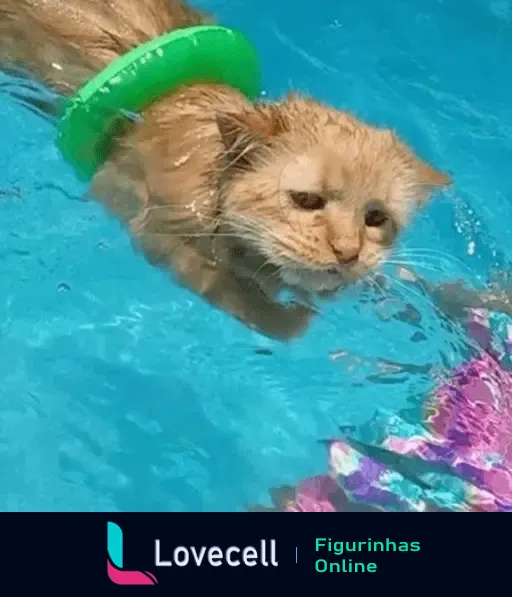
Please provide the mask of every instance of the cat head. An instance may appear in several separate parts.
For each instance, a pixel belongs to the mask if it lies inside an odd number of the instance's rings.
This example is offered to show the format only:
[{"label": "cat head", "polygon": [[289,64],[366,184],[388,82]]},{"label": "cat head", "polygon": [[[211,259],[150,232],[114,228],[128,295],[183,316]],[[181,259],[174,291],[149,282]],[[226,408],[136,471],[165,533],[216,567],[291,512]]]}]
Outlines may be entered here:
[{"label": "cat head", "polygon": [[449,178],[420,159],[389,130],[372,127],[347,114],[309,100],[292,96],[280,103],[257,105],[240,113],[218,115],[217,121],[224,148],[222,167],[225,181],[222,196],[222,216],[225,226],[243,242],[277,268],[284,283],[312,292],[330,291],[360,278],[375,268],[387,255],[401,229],[407,224],[417,208],[427,201],[433,190],[450,184]]}]

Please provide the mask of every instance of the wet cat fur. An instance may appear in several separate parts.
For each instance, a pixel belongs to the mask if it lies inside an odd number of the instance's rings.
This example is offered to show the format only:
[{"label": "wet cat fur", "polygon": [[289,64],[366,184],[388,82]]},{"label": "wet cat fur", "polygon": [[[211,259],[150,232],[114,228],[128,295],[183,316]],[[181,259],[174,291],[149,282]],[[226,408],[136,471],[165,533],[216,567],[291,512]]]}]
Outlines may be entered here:
[{"label": "wet cat fur", "polygon": [[[372,271],[384,259],[396,237],[418,207],[429,198],[433,190],[449,184],[449,178],[420,159],[389,130],[378,129],[336,109],[293,93],[282,101],[251,104],[234,89],[216,85],[197,85],[183,88],[151,104],[141,119],[122,130],[109,160],[92,181],[92,194],[125,224],[149,261],[171,270],[181,283],[259,332],[280,339],[294,338],[307,328],[313,310],[303,305],[284,306],[276,297],[283,288],[294,289],[300,297],[312,300],[319,295],[328,295]],[[175,0],[0,0],[0,65],[22,68],[63,95],[68,95],[108,63],[131,48],[169,30],[207,22],[209,18]]]}]

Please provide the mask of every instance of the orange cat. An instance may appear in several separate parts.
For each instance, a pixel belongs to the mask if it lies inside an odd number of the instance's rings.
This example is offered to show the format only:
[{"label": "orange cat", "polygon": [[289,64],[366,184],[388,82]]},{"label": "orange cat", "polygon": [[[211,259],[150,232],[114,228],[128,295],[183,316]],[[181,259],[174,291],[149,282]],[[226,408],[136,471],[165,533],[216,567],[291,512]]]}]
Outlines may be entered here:
[{"label": "orange cat", "polygon": [[[346,113],[294,94],[279,102],[251,104],[234,89],[214,85],[188,86],[153,103],[139,120],[121,135],[109,160],[91,183],[94,195],[124,222],[149,261],[174,271],[179,281],[222,309],[264,334],[286,340],[306,330],[312,310],[302,305],[285,306],[276,299],[280,290],[287,288],[308,299],[329,294],[371,272],[385,256],[400,230],[405,226],[417,207],[428,199],[433,189],[449,184],[448,177],[422,161],[389,130],[377,129]],[[204,16],[175,0],[0,0],[0,62],[6,66],[21,66],[59,92],[68,95],[116,57],[143,42],[169,30],[206,22]]]}]

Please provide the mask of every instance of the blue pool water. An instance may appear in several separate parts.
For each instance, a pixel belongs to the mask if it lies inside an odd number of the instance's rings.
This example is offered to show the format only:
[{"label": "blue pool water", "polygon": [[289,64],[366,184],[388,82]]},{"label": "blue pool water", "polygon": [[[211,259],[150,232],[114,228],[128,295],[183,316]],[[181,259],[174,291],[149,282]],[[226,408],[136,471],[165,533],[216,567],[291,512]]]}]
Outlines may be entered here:
[{"label": "blue pool water", "polygon": [[[329,306],[303,339],[291,345],[278,345],[249,331],[179,287],[134,252],[124,231],[93,202],[82,201],[85,191],[55,151],[52,126],[13,97],[19,83],[0,74],[0,356],[0,510],[114,510],[233,511],[250,502],[265,502],[267,488],[324,470],[324,449],[315,440],[335,434],[339,424],[358,424],[372,415],[376,407],[401,408],[431,386],[431,375],[441,373],[461,358],[456,343],[424,299],[406,296],[422,316],[422,329],[391,319],[350,294]],[[402,240],[402,247],[431,250],[423,272],[438,277],[462,277],[477,282],[510,261],[512,249],[512,160],[512,1],[503,0],[433,0],[283,1],[205,0],[195,3],[216,13],[222,23],[242,29],[256,43],[264,65],[266,94],[272,98],[294,87],[380,124],[392,126],[427,159],[455,175],[455,187],[428,206]],[[416,366],[378,374],[379,358]]]}]

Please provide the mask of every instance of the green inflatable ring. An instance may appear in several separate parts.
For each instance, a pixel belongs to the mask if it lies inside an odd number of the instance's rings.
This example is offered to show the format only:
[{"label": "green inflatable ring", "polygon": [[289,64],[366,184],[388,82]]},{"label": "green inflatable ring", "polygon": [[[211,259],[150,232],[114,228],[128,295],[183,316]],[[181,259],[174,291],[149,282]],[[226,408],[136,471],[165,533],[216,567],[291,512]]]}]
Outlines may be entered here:
[{"label": "green inflatable ring", "polygon": [[137,114],[154,101],[168,94],[180,86],[201,83],[216,83],[233,87],[253,101],[260,91],[261,78],[259,61],[255,50],[243,35],[228,28],[217,26],[198,26],[173,31],[139,46],[113,61],[101,72],[89,81],[68,101],[58,126],[57,145],[64,158],[73,165],[80,179],[90,179],[107,158],[111,149],[116,126],[130,114]]}]

